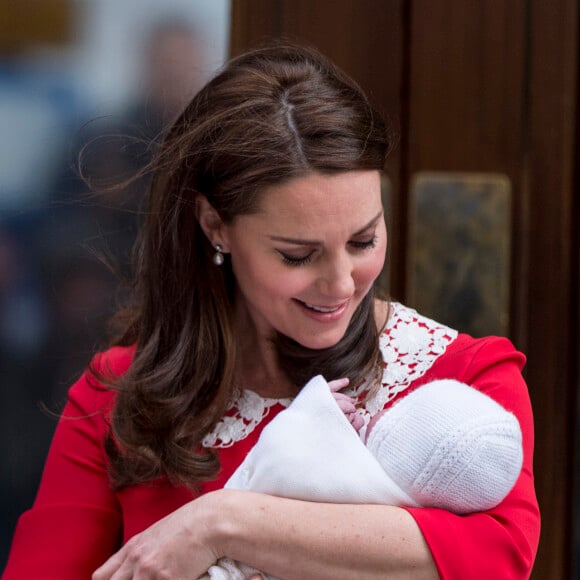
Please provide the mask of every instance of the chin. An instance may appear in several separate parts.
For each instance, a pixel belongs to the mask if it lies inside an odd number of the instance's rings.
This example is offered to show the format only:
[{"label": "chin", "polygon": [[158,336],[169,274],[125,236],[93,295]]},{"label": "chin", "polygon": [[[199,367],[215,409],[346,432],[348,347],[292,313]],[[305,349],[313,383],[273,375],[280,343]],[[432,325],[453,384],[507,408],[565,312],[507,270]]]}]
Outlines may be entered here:
[{"label": "chin", "polygon": [[294,340],[302,346],[309,349],[316,350],[321,350],[334,347],[341,341],[345,334],[346,330],[335,333],[322,333],[319,335],[306,337],[294,338]]}]

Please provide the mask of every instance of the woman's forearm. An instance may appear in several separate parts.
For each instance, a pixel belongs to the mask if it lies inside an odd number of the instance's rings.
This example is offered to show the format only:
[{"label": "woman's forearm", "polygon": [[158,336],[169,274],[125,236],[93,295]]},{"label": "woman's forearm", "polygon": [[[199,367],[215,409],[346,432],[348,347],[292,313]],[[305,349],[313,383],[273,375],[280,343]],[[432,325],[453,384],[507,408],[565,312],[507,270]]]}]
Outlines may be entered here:
[{"label": "woman's forearm", "polygon": [[363,579],[437,579],[438,575],[428,547],[415,521],[407,511],[390,506],[329,504],[298,501],[249,492],[225,491],[215,493],[214,499],[220,506],[215,539],[220,555],[240,561],[287,580],[312,578],[318,580]]}]

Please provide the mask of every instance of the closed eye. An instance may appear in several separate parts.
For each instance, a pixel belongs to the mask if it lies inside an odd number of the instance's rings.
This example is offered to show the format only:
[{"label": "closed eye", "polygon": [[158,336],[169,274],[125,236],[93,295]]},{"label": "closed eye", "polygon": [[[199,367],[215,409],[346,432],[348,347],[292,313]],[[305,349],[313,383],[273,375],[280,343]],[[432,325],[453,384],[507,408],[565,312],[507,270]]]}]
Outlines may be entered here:
[{"label": "closed eye", "polygon": [[[303,256],[295,256],[289,255],[279,250],[277,251],[281,256],[284,263],[293,266],[301,266],[310,263],[315,252],[313,251]],[[376,246],[378,237],[375,234],[371,239],[360,241],[351,240],[348,245],[357,250],[363,250],[370,249]]]},{"label": "closed eye", "polygon": [[312,258],[314,252],[310,252],[310,253],[304,256],[297,257],[288,255],[280,251],[278,251],[282,258],[283,262],[289,265],[294,266],[299,266],[304,265],[310,262]]},{"label": "closed eye", "polygon": [[377,237],[375,234],[371,239],[362,241],[350,241],[349,243],[353,248],[358,249],[364,250],[365,249],[369,249],[375,247],[377,243]]}]

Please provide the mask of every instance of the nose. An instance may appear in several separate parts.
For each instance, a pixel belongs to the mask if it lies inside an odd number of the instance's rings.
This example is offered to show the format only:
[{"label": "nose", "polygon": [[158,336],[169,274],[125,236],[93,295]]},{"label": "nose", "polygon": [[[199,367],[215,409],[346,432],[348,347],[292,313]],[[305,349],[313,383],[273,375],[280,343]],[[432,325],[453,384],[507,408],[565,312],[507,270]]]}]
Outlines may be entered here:
[{"label": "nose", "polygon": [[353,263],[349,255],[345,253],[340,255],[329,257],[325,262],[320,273],[317,283],[317,288],[321,295],[337,302],[351,298],[355,290],[355,284],[353,276]]}]

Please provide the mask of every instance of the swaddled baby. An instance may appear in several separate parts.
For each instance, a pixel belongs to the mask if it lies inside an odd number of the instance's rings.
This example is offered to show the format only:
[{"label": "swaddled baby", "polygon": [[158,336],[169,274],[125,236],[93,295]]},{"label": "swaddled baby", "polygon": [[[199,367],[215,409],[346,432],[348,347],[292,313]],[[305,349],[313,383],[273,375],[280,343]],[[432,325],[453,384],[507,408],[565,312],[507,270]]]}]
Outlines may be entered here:
[{"label": "swaddled baby", "polygon": [[[523,459],[521,432],[517,419],[488,396],[456,380],[439,380],[423,385],[375,416],[366,428],[352,400],[338,391],[346,386],[347,380],[326,382],[322,376],[316,376],[306,385],[288,408],[277,415],[265,428],[256,444],[226,484],[226,488],[248,490],[302,500],[339,503],[375,503],[401,506],[438,507],[459,514],[484,511],[497,505],[509,492],[519,476]],[[209,569],[205,578],[216,580],[244,580],[259,571],[245,565],[225,558]]]}]

